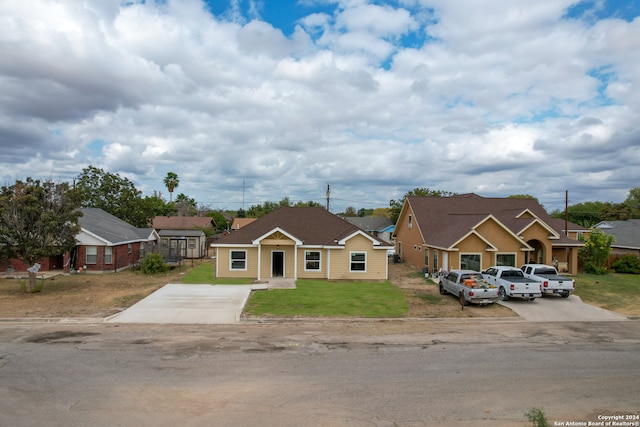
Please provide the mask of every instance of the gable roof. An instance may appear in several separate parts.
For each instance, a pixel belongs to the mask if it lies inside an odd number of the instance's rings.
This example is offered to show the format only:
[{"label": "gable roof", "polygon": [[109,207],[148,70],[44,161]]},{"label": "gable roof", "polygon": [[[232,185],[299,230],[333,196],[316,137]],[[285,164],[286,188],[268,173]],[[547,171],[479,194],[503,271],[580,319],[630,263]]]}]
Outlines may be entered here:
[{"label": "gable roof", "polygon": [[198,229],[213,227],[213,218],[209,217],[200,217],[178,216],[156,216],[153,220],[153,227],[158,230],[164,229],[181,230]]},{"label": "gable roof", "polygon": [[108,245],[115,245],[149,240],[152,233],[150,229],[146,228],[138,228],[114,216],[99,208],[84,208],[80,209],[83,215],[79,219],[79,223],[81,227],[81,232],[84,232],[93,237],[104,242]]},{"label": "gable roof", "polygon": [[631,219],[623,221],[604,221],[597,224],[593,227],[599,229],[606,234],[615,236],[615,242],[612,243],[612,247],[631,249],[640,249],[640,219]]},{"label": "gable roof", "polygon": [[407,196],[403,212],[408,205],[413,213],[415,222],[419,228],[425,243],[431,246],[443,248],[450,248],[490,217],[516,238],[534,224],[538,224],[547,230],[554,245],[581,245],[581,243],[567,237],[562,230],[556,228],[557,224],[535,199],[505,198],[485,198],[472,193],[446,197],[429,197]]},{"label": "gable roof", "polygon": [[258,218],[234,218],[231,227],[232,230],[236,230],[243,227],[252,222],[256,220]]},{"label": "gable roof", "polygon": [[390,246],[390,244],[374,237],[354,225],[319,207],[282,207],[265,215],[224,237],[219,240],[215,245],[250,245],[274,232],[278,231],[304,245],[333,246],[338,246],[340,241],[359,233],[370,239],[377,245]]}]

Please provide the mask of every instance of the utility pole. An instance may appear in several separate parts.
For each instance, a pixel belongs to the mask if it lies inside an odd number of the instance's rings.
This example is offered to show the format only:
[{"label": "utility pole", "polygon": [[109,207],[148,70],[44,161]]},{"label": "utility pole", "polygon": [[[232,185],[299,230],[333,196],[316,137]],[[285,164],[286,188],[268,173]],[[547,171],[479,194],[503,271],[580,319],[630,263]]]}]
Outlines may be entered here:
[{"label": "utility pole", "polygon": [[568,190],[566,190],[565,193],[565,235],[569,236],[568,235]]},{"label": "utility pole", "polygon": [[331,185],[327,184],[326,199],[326,210],[329,211],[330,211],[330,186]]}]

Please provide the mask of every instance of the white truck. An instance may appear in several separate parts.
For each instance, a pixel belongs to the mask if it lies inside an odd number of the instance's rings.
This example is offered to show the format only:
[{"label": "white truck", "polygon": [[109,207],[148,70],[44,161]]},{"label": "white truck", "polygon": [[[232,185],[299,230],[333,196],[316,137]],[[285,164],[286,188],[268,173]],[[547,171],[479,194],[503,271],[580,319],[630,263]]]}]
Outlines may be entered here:
[{"label": "white truck", "polygon": [[575,291],[575,282],[573,279],[559,275],[555,267],[541,264],[526,264],[521,267],[523,274],[526,278],[537,280],[542,283],[542,297],[546,294],[559,294],[561,297],[566,298]]},{"label": "white truck", "polygon": [[440,294],[445,295],[449,293],[459,298],[460,302],[463,306],[471,303],[482,305],[492,304],[498,300],[497,288],[487,283],[483,278],[482,274],[476,271],[468,270],[453,270],[446,276],[440,278],[439,285]]},{"label": "white truck", "polygon": [[533,301],[537,297],[541,297],[542,293],[541,289],[542,283],[536,280],[525,278],[522,270],[515,267],[503,266],[493,266],[483,272],[483,277],[489,284],[493,285],[498,289],[498,293],[500,300],[505,301],[511,298],[520,298],[526,300]]}]

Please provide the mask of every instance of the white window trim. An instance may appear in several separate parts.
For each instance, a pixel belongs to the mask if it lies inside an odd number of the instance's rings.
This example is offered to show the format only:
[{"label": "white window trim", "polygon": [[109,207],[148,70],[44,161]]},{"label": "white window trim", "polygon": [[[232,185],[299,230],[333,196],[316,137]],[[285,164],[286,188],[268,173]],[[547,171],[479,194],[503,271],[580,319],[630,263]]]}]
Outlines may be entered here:
[{"label": "white window trim", "polygon": [[[109,246],[105,246],[104,249],[104,264],[113,264],[113,252],[112,247]],[[109,254],[107,254],[107,251],[109,251]]]},{"label": "white window trim", "polygon": [[[247,250],[237,249],[230,249],[229,252],[229,271],[247,271],[248,265],[247,254]],[[244,268],[233,268],[233,263],[234,259],[232,257],[232,253],[235,252],[243,252],[244,254]],[[240,260],[235,260],[238,261]]]},{"label": "white window trim", "polygon": [[[305,250],[304,253],[304,271],[307,272],[321,272],[322,270],[322,251],[318,250]],[[319,253],[319,259],[317,260],[319,265],[318,269],[308,269],[307,266],[307,254],[312,252],[316,252]]]},{"label": "white window trim", "polygon": [[465,256],[472,256],[476,255],[479,256],[479,270],[483,269],[482,268],[482,253],[474,253],[468,252],[470,253],[460,253],[459,260],[458,258],[460,269],[464,268],[462,266],[462,257]]},{"label": "white window trim", "polygon": [[[349,272],[352,273],[366,273],[367,271],[367,255],[368,255],[366,251],[352,251],[350,252],[349,261]],[[352,261],[353,254],[364,254],[364,262],[357,261],[357,263],[363,263],[364,265],[364,270],[353,270],[352,267],[352,263],[355,261]]]},{"label": "white window trim", "polygon": [[[86,246],[85,260],[85,264],[90,264],[92,265],[97,264],[97,246],[90,245],[92,246]],[[90,257],[89,250],[91,248],[93,248],[95,251],[91,256],[95,257],[95,260],[91,262],[90,260],[89,262],[89,255]]]},{"label": "white window trim", "polygon": [[514,260],[514,265],[511,267],[517,267],[517,253],[503,252],[505,253],[496,253],[495,256],[495,261],[494,265],[499,265],[497,259],[499,255],[509,255],[513,256]]}]

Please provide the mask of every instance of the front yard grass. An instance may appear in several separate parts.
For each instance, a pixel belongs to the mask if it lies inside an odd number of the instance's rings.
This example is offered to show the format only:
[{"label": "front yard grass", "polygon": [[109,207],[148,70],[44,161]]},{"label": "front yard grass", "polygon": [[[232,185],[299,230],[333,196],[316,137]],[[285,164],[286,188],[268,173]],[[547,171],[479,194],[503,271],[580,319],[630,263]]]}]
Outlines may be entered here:
[{"label": "front yard grass", "polygon": [[388,281],[382,282],[340,282],[305,280],[297,280],[295,289],[274,289],[266,291],[253,292],[245,308],[245,314],[252,316],[315,317],[339,317],[382,318],[403,317],[408,311],[408,306],[402,291]]},{"label": "front yard grass", "polygon": [[609,273],[604,275],[581,274],[576,276],[576,288],[575,293],[586,303],[594,305],[623,314],[630,315],[640,315],[640,275],[628,274]]}]

